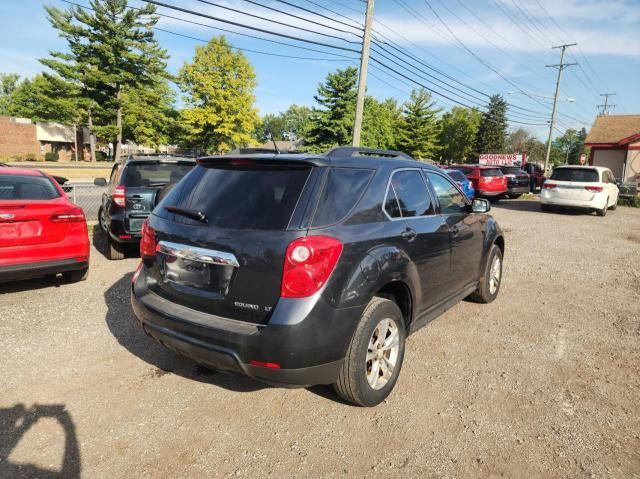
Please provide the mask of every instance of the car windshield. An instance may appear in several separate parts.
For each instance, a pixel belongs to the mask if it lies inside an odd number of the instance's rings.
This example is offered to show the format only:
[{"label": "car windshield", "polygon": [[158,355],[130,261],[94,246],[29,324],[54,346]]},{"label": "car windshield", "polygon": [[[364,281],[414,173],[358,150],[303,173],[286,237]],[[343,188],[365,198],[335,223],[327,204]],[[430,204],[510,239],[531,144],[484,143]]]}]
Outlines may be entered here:
[{"label": "car windshield", "polygon": [[464,182],[466,179],[465,175],[460,172],[461,171],[453,170],[446,170],[446,173],[453,179],[458,182]]},{"label": "car windshield", "polygon": [[482,177],[499,177],[503,176],[503,174],[501,170],[497,168],[481,168],[480,171]]},{"label": "car windshield", "polygon": [[49,200],[61,196],[49,178],[44,176],[20,175],[0,175],[0,200]]},{"label": "car windshield", "polygon": [[584,168],[558,168],[553,171],[551,178],[553,180],[559,181],[582,182],[599,182],[599,176],[597,170]]},{"label": "car windshield", "polygon": [[191,161],[185,162],[180,162],[136,161],[128,164],[124,180],[124,186],[130,187],[161,186],[171,183],[176,183],[192,169],[195,163]]},{"label": "car windshield", "polygon": [[500,168],[503,174],[520,175],[524,175],[525,173],[524,171],[517,167],[512,167],[506,166]]}]

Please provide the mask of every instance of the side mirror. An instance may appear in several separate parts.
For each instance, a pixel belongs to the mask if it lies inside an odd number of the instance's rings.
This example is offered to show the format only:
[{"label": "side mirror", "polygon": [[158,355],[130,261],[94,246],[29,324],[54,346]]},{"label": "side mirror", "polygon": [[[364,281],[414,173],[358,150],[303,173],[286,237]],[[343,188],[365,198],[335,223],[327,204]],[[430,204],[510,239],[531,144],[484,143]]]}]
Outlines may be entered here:
[{"label": "side mirror", "polygon": [[95,178],[93,184],[96,186],[103,187],[107,185],[107,182],[105,178]]},{"label": "side mirror", "polygon": [[473,200],[471,207],[472,212],[477,213],[486,213],[490,211],[491,207],[490,202],[486,199],[480,198],[478,198]]}]

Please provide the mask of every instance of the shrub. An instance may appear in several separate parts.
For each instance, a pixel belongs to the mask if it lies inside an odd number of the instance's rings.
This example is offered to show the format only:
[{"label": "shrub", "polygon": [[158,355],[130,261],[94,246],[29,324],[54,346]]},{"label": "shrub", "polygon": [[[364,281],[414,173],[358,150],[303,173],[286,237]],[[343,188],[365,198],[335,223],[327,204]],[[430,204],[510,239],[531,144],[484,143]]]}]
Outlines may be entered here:
[{"label": "shrub", "polygon": [[59,160],[59,156],[57,152],[47,152],[45,155],[45,161],[49,161],[56,162]]},{"label": "shrub", "polygon": [[640,197],[637,196],[633,197],[621,197],[623,196],[619,197],[618,204],[621,206],[628,206],[633,207],[640,208]]},{"label": "shrub", "polygon": [[31,153],[25,155],[24,160],[27,161],[37,161],[37,158],[35,154]]}]

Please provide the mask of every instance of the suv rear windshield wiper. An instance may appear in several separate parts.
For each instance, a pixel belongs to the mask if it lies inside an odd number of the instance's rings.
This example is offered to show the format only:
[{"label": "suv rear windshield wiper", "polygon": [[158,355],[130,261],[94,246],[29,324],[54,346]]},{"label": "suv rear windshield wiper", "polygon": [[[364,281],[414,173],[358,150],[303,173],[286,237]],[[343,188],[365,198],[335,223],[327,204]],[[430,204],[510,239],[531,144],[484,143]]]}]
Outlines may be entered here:
[{"label": "suv rear windshield wiper", "polygon": [[190,218],[204,223],[208,223],[208,218],[204,213],[200,211],[170,206],[165,206],[164,209],[170,212]]}]

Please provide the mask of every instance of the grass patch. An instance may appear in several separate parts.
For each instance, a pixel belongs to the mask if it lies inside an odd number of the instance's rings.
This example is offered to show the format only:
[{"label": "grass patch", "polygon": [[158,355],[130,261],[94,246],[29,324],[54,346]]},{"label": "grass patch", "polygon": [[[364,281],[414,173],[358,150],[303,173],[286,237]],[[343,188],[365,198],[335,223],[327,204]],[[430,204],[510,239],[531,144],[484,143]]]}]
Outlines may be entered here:
[{"label": "grass patch", "polygon": [[636,196],[637,197],[619,197],[618,201],[618,205],[621,206],[628,206],[633,207],[640,208],[640,197]]}]

